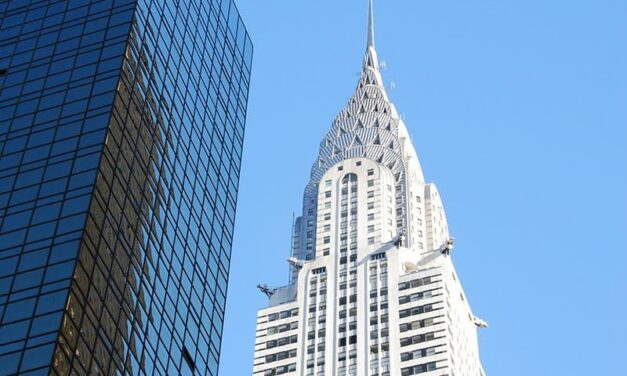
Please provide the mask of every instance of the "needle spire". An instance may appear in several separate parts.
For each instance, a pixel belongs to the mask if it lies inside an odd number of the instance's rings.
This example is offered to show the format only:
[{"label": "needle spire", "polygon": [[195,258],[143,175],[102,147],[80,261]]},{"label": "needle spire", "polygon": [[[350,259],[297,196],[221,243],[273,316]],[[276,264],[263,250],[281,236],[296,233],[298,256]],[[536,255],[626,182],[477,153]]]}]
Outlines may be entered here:
[{"label": "needle spire", "polygon": [[368,43],[367,47],[371,47],[374,48],[374,19],[373,4],[373,0],[369,0],[369,5],[368,26]]}]

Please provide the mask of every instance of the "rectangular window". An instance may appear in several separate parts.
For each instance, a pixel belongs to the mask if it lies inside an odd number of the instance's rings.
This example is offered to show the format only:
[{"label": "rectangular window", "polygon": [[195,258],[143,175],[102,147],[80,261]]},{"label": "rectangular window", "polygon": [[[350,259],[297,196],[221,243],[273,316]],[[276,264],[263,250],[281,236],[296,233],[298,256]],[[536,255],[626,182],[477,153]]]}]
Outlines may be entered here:
[{"label": "rectangular window", "polygon": [[367,171],[367,175],[369,176],[373,176],[374,174],[374,169],[370,169]]}]

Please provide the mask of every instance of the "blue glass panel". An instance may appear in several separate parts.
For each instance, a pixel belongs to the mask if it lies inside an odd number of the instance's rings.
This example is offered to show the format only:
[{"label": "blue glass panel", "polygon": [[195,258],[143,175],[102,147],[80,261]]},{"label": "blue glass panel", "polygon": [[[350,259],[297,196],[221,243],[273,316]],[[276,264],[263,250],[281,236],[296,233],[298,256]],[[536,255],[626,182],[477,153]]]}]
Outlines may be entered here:
[{"label": "blue glass panel", "polygon": [[52,313],[45,315],[36,317],[33,321],[32,328],[30,334],[31,336],[35,336],[51,332],[58,330],[61,321],[62,315],[62,311]]},{"label": "blue glass panel", "polygon": [[43,295],[40,296],[35,313],[38,315],[55,311],[63,308],[67,294],[67,290],[62,290],[56,292]]},{"label": "blue glass panel", "polygon": [[51,361],[52,357],[52,353],[54,349],[54,343],[29,349],[25,351],[20,370],[25,371],[44,366],[49,365]]},{"label": "blue glass panel", "polygon": [[14,353],[6,355],[0,355],[0,375],[12,375],[16,373],[18,369],[19,363],[21,356],[21,352],[16,352],[18,353]]}]

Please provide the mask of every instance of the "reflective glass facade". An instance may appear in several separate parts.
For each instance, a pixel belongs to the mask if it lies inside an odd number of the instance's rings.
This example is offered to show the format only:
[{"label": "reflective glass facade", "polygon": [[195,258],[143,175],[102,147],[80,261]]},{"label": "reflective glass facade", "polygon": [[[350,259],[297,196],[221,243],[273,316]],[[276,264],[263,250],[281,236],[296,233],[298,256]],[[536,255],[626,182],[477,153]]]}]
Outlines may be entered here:
[{"label": "reflective glass facade", "polygon": [[253,45],[231,0],[129,1],[100,0],[35,1],[0,1],[0,375],[79,374],[184,374],[217,375]]}]

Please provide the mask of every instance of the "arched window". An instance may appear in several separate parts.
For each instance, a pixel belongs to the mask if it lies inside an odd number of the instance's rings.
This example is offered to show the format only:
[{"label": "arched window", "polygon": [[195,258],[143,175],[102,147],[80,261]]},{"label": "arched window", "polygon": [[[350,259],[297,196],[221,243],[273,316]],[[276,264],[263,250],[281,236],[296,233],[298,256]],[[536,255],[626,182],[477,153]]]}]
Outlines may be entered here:
[{"label": "arched window", "polygon": [[342,182],[343,185],[346,184],[354,182],[356,183],[357,181],[357,175],[353,173],[348,173],[350,174],[347,174],[343,177]]}]

